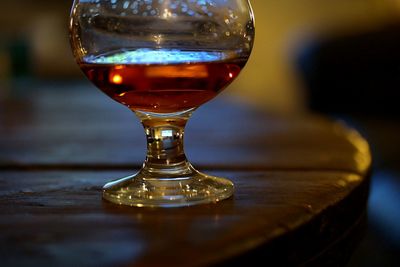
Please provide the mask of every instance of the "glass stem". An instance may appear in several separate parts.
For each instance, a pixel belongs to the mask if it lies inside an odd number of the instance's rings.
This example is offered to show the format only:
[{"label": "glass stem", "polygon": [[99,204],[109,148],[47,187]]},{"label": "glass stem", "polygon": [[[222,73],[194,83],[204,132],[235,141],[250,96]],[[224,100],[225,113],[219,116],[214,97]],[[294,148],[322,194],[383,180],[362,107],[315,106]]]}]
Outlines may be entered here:
[{"label": "glass stem", "polygon": [[144,127],[147,140],[147,155],[141,173],[145,177],[150,178],[157,177],[157,179],[168,179],[188,177],[194,173],[195,171],[187,160],[184,150],[184,130],[187,122],[194,110],[189,110],[181,113],[165,114],[159,114],[140,112],[135,112],[141,120]]}]

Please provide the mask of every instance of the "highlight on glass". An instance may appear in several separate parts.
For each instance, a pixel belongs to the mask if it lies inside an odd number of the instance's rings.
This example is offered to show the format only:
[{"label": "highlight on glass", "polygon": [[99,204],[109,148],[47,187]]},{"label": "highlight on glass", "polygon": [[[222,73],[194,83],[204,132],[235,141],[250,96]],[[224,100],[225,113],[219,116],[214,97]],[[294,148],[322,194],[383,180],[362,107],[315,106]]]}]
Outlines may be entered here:
[{"label": "highlight on glass", "polygon": [[176,207],[215,202],[231,197],[234,192],[234,185],[230,180],[201,173],[190,164],[185,156],[183,142],[185,126],[193,111],[200,106],[213,98],[224,89],[237,77],[249,58],[253,46],[255,30],[253,13],[249,2],[245,0],[188,0],[184,1],[166,0],[75,0],[72,8],[70,22],[70,37],[74,55],[81,69],[94,84],[107,95],[135,112],[142,122],[147,138],[147,156],[142,168],[137,174],[110,182],[103,187],[103,198],[114,203],[140,207]]}]

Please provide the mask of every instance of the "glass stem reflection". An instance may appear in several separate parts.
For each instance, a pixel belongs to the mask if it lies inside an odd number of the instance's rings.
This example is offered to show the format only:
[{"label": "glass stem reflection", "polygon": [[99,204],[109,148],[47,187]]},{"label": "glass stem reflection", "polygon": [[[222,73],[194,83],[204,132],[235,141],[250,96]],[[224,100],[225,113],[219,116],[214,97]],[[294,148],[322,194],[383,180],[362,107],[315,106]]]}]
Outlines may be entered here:
[{"label": "glass stem reflection", "polygon": [[147,179],[151,179],[154,177],[165,179],[181,179],[190,178],[196,172],[187,160],[184,150],[183,144],[184,142],[184,130],[187,122],[191,115],[193,110],[183,112],[170,114],[158,114],[142,112],[135,112],[141,120],[145,130],[147,141],[147,155],[146,160],[140,173]]}]

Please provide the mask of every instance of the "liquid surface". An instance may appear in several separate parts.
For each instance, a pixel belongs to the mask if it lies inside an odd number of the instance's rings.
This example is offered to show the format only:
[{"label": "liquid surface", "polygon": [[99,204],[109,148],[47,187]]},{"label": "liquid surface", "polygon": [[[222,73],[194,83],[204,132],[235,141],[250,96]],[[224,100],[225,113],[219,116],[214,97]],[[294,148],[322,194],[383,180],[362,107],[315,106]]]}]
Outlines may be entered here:
[{"label": "liquid surface", "polygon": [[162,50],[139,49],[134,51],[127,51],[98,56],[89,56],[84,58],[80,66],[90,80],[110,97],[134,110],[164,113],[177,112],[197,107],[213,98],[223,89],[235,79],[245,64],[245,60],[235,59],[231,53],[196,51]]}]

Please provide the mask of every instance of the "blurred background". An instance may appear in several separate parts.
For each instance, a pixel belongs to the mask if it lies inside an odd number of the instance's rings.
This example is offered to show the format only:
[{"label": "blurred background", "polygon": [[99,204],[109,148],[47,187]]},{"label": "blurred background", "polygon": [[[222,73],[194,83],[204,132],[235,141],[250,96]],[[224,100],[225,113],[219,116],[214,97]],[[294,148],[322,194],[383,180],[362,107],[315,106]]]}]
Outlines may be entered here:
[{"label": "blurred background", "polygon": [[[333,1],[319,0],[251,0],[256,16],[257,35],[253,54],[249,63],[239,78],[229,89],[229,95],[269,112],[290,114],[311,111],[322,113],[345,121],[362,132],[370,142],[374,154],[375,162],[369,208],[369,228],[366,237],[353,257],[348,266],[398,266],[400,247],[400,149],[399,99],[400,91],[400,0],[337,0]],[[0,17],[0,98],[12,94],[11,89],[23,84],[47,81],[85,80],[74,60],[70,49],[67,30],[69,10],[73,0],[1,0]]]}]

